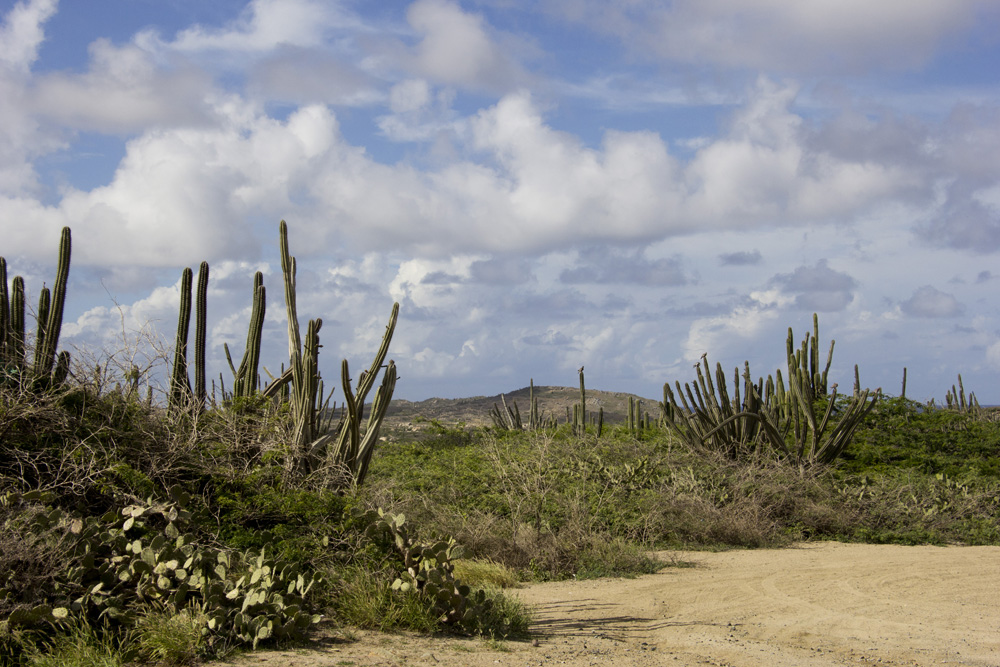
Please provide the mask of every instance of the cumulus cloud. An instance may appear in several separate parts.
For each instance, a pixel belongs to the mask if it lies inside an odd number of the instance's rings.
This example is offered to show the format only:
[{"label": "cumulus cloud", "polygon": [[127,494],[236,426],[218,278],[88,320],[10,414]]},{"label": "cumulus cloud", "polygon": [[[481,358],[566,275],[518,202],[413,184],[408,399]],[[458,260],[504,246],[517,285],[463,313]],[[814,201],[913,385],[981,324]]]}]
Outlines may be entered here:
[{"label": "cumulus cloud", "polygon": [[795,269],[792,273],[776,275],[771,282],[782,287],[785,292],[795,294],[795,306],[802,309],[826,312],[842,310],[854,299],[854,291],[858,286],[857,281],[849,275],[830,268],[826,259],[818,261],[813,267],[802,266]]},{"label": "cumulus cloud", "polygon": [[310,49],[294,46],[283,46],[269,53],[253,65],[249,72],[248,90],[257,99],[305,105],[319,103],[350,107],[363,107],[378,104],[384,101],[385,95],[379,82],[366,72],[340,55],[317,49]]},{"label": "cumulus cloud", "polygon": [[30,0],[16,3],[7,14],[0,29],[0,66],[15,71],[26,73],[37,57],[38,49],[44,38],[43,24],[55,14],[59,0]]},{"label": "cumulus cloud", "polygon": [[220,28],[196,25],[181,31],[168,43],[154,32],[139,33],[136,40],[141,44],[184,53],[196,53],[209,51],[248,55],[267,52],[279,46],[315,47],[322,44],[325,32],[333,26],[344,24],[357,24],[355,19],[341,11],[338,3],[313,0],[253,0],[237,19]]},{"label": "cumulus cloud", "polygon": [[[0,198],[0,214],[8,219],[32,220],[34,225],[13,228],[7,243],[12,252],[30,255],[38,251],[38,236],[54,237],[64,224],[85,232],[75,249],[75,258],[86,264],[139,264],[149,266],[185,265],[196,259],[258,255],[258,243],[245,225],[265,219],[269,238],[276,220],[283,215],[292,217],[301,207],[294,203],[308,184],[316,157],[327,156],[337,147],[338,129],[334,118],[324,107],[305,107],[282,122],[250,114],[237,105],[228,110],[223,104],[216,112],[230,116],[224,126],[213,128],[182,128],[148,132],[128,143],[125,155],[110,184],[87,191],[68,189],[56,207],[20,198]],[[325,236],[314,218],[305,217],[304,223],[318,242]]]},{"label": "cumulus cloud", "polygon": [[996,9],[985,0],[887,0],[875,3],[858,0],[820,0],[794,3],[752,0],[679,0],[667,4],[646,2],[609,3],[598,0],[560,0],[550,4],[551,11],[586,24],[597,31],[616,36],[634,53],[675,62],[753,69],[774,69],[787,72],[865,72],[874,69],[908,69],[924,64],[940,46]]},{"label": "cumulus cloud", "polygon": [[560,275],[560,282],[572,284],[630,284],[650,286],[677,286],[686,284],[690,281],[683,268],[680,258],[661,258],[652,260],[645,257],[642,249],[634,251],[625,253],[616,251],[590,250],[581,253],[580,260],[575,267],[564,270]]},{"label": "cumulus cloud", "polygon": [[936,212],[930,220],[917,226],[918,232],[930,243],[975,251],[981,253],[990,253],[1000,249],[1000,210],[985,204],[966,193],[962,192],[965,188],[958,187],[952,189],[947,202]]},{"label": "cumulus cloud", "polygon": [[966,308],[951,294],[942,292],[930,285],[926,285],[917,289],[911,297],[900,304],[902,311],[909,316],[927,318],[944,318],[960,316]]},{"label": "cumulus cloud", "polygon": [[56,0],[35,0],[31,2],[19,2],[4,16],[0,31],[0,194],[22,195],[38,193],[37,175],[32,160],[64,145],[64,140],[55,132],[45,131],[31,113],[32,107],[28,90],[30,70],[38,55],[38,49],[44,38],[43,24],[56,12]]},{"label": "cumulus cloud", "polygon": [[535,279],[530,262],[526,258],[508,257],[498,257],[489,259],[474,261],[470,266],[470,277],[473,282],[495,285],[518,285],[527,283]]},{"label": "cumulus cloud", "polygon": [[440,83],[492,90],[507,90],[528,78],[521,67],[510,55],[510,51],[501,47],[490,33],[488,26],[482,17],[463,11],[458,4],[445,0],[416,0],[407,11],[407,21],[422,38],[415,48],[415,59],[410,65],[420,74]]},{"label": "cumulus cloud", "polygon": [[39,77],[31,93],[31,107],[37,113],[70,128],[122,134],[140,131],[158,125],[206,124],[209,111],[205,98],[212,92],[212,82],[208,76],[192,68],[170,71],[159,68],[149,53],[134,45],[116,46],[106,39],[98,39],[89,46],[90,61],[88,70],[85,74],[53,73]]},{"label": "cumulus cloud", "polygon": [[735,266],[758,265],[762,262],[762,256],[759,250],[755,249],[751,251],[739,251],[731,253],[726,253],[719,255],[720,263],[724,266]]}]

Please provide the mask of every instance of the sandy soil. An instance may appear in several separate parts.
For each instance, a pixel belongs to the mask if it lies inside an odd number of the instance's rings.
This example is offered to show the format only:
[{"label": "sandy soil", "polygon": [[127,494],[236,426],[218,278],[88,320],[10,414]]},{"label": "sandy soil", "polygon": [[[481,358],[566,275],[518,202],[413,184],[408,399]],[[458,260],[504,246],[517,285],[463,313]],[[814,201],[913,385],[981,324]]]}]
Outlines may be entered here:
[{"label": "sandy soil", "polygon": [[317,649],[248,654],[235,663],[242,667],[423,666],[564,665],[570,666],[727,665],[743,667],[813,665],[967,665],[1000,667],[1000,547],[909,547],[824,543],[804,544],[781,550],[673,553],[663,555],[693,565],[639,578],[536,584],[516,592],[537,611],[533,640],[492,644],[479,639],[432,638],[357,632],[352,641],[329,641]]}]

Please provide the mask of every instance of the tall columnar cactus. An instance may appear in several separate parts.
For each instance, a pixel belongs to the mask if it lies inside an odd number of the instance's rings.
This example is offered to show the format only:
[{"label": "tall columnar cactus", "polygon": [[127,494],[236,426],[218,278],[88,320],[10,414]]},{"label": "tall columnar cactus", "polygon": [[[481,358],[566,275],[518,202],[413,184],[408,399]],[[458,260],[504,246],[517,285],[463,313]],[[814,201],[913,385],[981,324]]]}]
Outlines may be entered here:
[{"label": "tall columnar cactus", "polygon": [[825,366],[821,372],[819,365],[819,342],[818,315],[813,313],[813,332],[811,336],[807,333],[799,349],[795,349],[792,327],[789,327],[786,344],[788,359],[788,367],[790,376],[794,371],[798,375],[793,369],[800,369],[805,372],[811,387],[811,392],[817,397],[825,397],[828,392],[828,375],[831,364],[835,341],[831,340]]},{"label": "tall columnar cactus", "polygon": [[533,377],[531,378],[529,384],[529,429],[533,431],[539,429],[541,426],[541,421],[538,408],[538,400],[534,393]]},{"label": "tall columnar cactus", "polygon": [[[307,474],[318,468],[330,458],[348,472],[354,484],[361,484],[367,472],[369,462],[397,380],[396,368],[393,361],[384,363],[398,316],[399,304],[395,304],[379,349],[371,366],[359,376],[356,387],[352,389],[348,362],[344,359],[341,366],[341,380],[345,398],[344,414],[338,432],[322,434],[318,421],[325,406],[319,393],[321,384],[318,370],[319,332],[323,322],[318,319],[309,321],[304,347],[301,336],[296,304],[296,259],[290,254],[286,223],[282,220],[279,226],[279,240],[288,324],[289,352],[292,383],[290,400],[293,423],[293,443],[296,459],[295,466],[300,474]],[[362,432],[365,400],[384,365],[386,369],[365,428]]]},{"label": "tall columnar cactus", "polygon": [[967,396],[964,389],[964,385],[961,374],[958,374],[958,389],[953,385],[950,391],[946,393],[946,405],[949,409],[953,409],[974,414],[980,410],[980,406],[974,392],[972,392]]},{"label": "tall columnar cactus", "polygon": [[[39,338],[36,342],[34,373],[35,377],[47,381],[51,377],[57,356],[56,351],[61,330],[70,267],[71,245],[71,233],[69,227],[64,227],[61,234],[56,280],[52,291],[51,302],[47,304],[44,317],[40,306],[39,313]],[[47,290],[43,289],[41,293],[46,294]]]},{"label": "tall columnar cactus", "polygon": [[207,293],[209,277],[209,266],[207,262],[203,261],[200,266],[195,299],[196,318],[195,341],[195,373],[194,396],[196,405],[199,410],[204,408],[207,395],[206,386],[206,348],[207,326]]},{"label": "tall columnar cactus", "polygon": [[19,276],[15,276],[12,282],[9,325],[7,346],[9,359],[20,367],[24,366],[25,344],[25,288],[23,278]]},{"label": "tall columnar cactus", "polygon": [[[340,432],[334,453],[335,460],[347,466],[354,478],[355,483],[360,485],[364,480],[376,442],[397,381],[397,369],[392,359],[385,365],[385,360],[398,317],[399,303],[394,303],[382,342],[370,367],[361,373],[355,389],[351,390],[347,359],[342,362],[342,386],[345,396],[345,423]],[[364,432],[360,430],[366,397],[373,387],[379,371],[384,365],[385,369],[382,381],[376,392]]]},{"label": "tall columnar cactus", "polygon": [[192,284],[193,273],[191,269],[187,267],[183,270],[180,291],[180,303],[177,332],[175,340],[174,361],[170,384],[169,404],[175,408],[181,408],[186,406],[191,390],[187,367],[187,349],[191,310]]},{"label": "tall columnar cactus", "polygon": [[257,391],[259,383],[259,363],[263,331],[266,301],[266,294],[262,272],[258,271],[254,276],[252,310],[244,354],[238,368],[233,365],[228,345],[224,344],[225,353],[234,377],[234,384],[233,395],[239,397],[247,397]]},{"label": "tall columnar cactus", "polygon": [[0,363],[7,378],[23,378],[30,375],[34,388],[44,388],[62,383],[69,371],[69,357],[67,352],[56,354],[60,335],[70,267],[71,247],[71,233],[69,227],[64,227],[61,234],[56,280],[52,290],[43,286],[39,298],[34,360],[29,369],[25,353],[25,289],[23,277],[14,276],[8,292],[7,269],[6,260],[0,256]]},{"label": "tall columnar cactus", "polygon": [[[804,428],[796,428],[795,456],[800,463],[831,463],[839,457],[851,440],[856,429],[867,414],[873,409],[881,395],[881,389],[858,391],[848,400],[846,407],[837,405],[837,385],[832,386],[832,391],[826,398],[826,405],[821,418],[816,408],[821,406],[820,397],[814,394],[805,369],[799,369],[798,373],[790,374],[789,383],[791,392],[805,421]],[[830,419],[836,413],[838,418],[835,424]]]},{"label": "tall columnar cactus", "polygon": [[[685,441],[695,447],[708,446],[733,458],[751,454],[766,446],[784,456],[788,455],[774,405],[767,400],[774,394],[761,395],[761,389],[753,383],[748,363],[745,363],[742,383],[738,369],[734,369],[733,387],[734,397],[730,398],[726,385],[726,378],[721,364],[717,364],[715,374],[718,387],[713,383],[707,356],[703,355],[701,364],[697,365],[697,382],[685,384],[683,389],[678,381],[676,398],[668,383],[664,388],[665,413],[674,417],[663,422]],[[742,384],[743,398],[740,389]]]}]

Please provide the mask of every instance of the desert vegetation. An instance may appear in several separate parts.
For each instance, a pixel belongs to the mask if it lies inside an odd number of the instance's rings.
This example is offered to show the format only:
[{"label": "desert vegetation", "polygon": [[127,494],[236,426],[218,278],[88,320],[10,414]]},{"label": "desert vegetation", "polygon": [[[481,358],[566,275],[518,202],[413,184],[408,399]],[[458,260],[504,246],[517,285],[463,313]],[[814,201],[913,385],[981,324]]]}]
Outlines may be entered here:
[{"label": "desert vegetation", "polygon": [[[261,376],[260,345],[266,293],[262,274],[252,278],[252,310],[243,357],[237,365],[227,346],[233,380],[209,387],[204,364],[209,265],[183,272],[177,333],[162,392],[147,369],[114,359],[72,359],[58,344],[71,253],[69,229],[63,233],[53,291],[42,289],[33,335],[25,320],[24,281],[15,276],[8,286],[6,261],[0,262],[0,662],[13,665],[186,664],[261,646],[304,641],[319,627],[473,633],[495,640],[526,635],[531,613],[504,590],[524,580],[627,576],[656,571],[666,564],[648,555],[653,548],[751,549],[818,539],[902,543],[1000,544],[1000,422],[958,383],[941,408],[863,388],[856,368],[853,392],[841,393],[828,377],[834,344],[821,364],[818,318],[800,344],[789,329],[786,372],[753,379],[749,363],[729,376],[703,358],[690,382],[665,383],[662,401],[629,399],[623,415],[606,414],[579,370],[578,400],[561,411],[545,410],[531,381],[524,416],[515,400],[499,399],[481,427],[423,417],[391,421],[396,369],[388,354],[399,308],[394,304],[380,347],[356,381],[343,360],[337,406],[318,373],[320,319],[309,321],[302,336],[295,303],[295,264],[284,223],[278,228],[289,340],[287,367],[265,382]],[[187,344],[192,310],[196,335]]]}]

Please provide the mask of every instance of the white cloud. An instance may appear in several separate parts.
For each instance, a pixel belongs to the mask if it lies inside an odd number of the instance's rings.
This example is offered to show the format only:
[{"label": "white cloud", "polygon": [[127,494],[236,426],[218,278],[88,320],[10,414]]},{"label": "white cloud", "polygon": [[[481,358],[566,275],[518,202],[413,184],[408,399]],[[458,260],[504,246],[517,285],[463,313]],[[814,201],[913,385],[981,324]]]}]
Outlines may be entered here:
[{"label": "white cloud", "polygon": [[128,133],[140,131],[158,125],[205,124],[209,113],[205,98],[212,92],[212,82],[206,75],[189,67],[178,71],[161,70],[147,52],[133,45],[115,46],[105,39],[98,39],[89,46],[91,62],[85,74],[55,73],[39,77],[31,92],[31,108],[37,113],[70,128],[111,133]]},{"label": "white cloud", "polygon": [[902,310],[905,314],[916,317],[929,318],[938,318],[955,317],[963,313],[966,308],[952,294],[944,293],[929,285],[925,285],[917,289],[909,299],[901,303]]},{"label": "white cloud", "polygon": [[493,90],[509,89],[527,77],[520,66],[492,37],[483,18],[466,12],[457,4],[448,0],[418,0],[409,7],[407,18],[413,29],[423,37],[415,48],[415,61],[412,66],[422,75],[441,83]]},{"label": "white cloud", "polygon": [[400,113],[416,111],[426,106],[430,100],[430,88],[427,82],[421,79],[408,79],[393,86],[390,91],[389,100],[392,111],[396,113]]},{"label": "white cloud", "polygon": [[43,24],[55,14],[59,0],[29,0],[16,3],[6,15],[0,28],[0,66],[13,71],[26,73],[37,58],[38,49],[44,38]]},{"label": "white cloud", "polygon": [[267,52],[279,46],[315,47],[322,44],[325,31],[335,25],[355,22],[340,11],[337,3],[314,0],[253,0],[239,18],[224,27],[218,29],[197,25],[179,32],[171,42],[163,43],[157,35],[149,32],[141,33],[137,38],[138,43],[151,46],[158,44],[179,52],[192,53],[215,51],[250,54]]},{"label": "white cloud", "polygon": [[64,145],[63,139],[59,134],[43,130],[31,113],[30,97],[27,90],[30,70],[37,57],[38,49],[44,38],[43,25],[56,12],[56,1],[35,0],[34,2],[18,2],[3,18],[3,23],[0,27],[0,195],[9,194],[13,196],[34,195],[38,191],[37,173],[32,162],[36,157],[50,152]]},{"label": "white cloud", "polygon": [[787,72],[861,72],[877,69],[913,68],[923,64],[943,45],[996,9],[986,0],[885,0],[876,3],[863,0],[805,0],[797,3],[780,0],[676,0],[671,3],[645,2],[609,3],[598,0],[562,0],[551,4],[560,15],[589,25],[593,29],[619,37],[633,53],[683,63],[716,65],[729,68],[770,69]]}]

